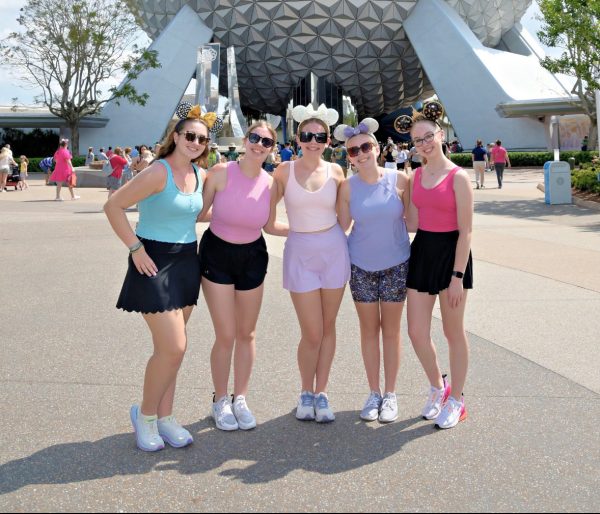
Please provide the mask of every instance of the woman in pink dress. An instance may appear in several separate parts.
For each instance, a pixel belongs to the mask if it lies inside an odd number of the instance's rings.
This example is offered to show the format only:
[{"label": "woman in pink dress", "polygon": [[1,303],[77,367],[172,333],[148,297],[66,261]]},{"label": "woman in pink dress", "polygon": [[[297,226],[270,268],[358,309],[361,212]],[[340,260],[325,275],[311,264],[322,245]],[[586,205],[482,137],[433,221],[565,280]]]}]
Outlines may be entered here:
[{"label": "woman in pink dress", "polygon": [[69,141],[66,139],[62,139],[58,148],[54,155],[55,168],[49,180],[56,182],[56,196],[55,201],[62,201],[61,194],[61,189],[64,183],[66,184],[70,192],[72,201],[80,198],[79,196],[75,195],[74,188],[69,179],[74,173],[72,162],[71,163],[72,156],[68,148]]}]

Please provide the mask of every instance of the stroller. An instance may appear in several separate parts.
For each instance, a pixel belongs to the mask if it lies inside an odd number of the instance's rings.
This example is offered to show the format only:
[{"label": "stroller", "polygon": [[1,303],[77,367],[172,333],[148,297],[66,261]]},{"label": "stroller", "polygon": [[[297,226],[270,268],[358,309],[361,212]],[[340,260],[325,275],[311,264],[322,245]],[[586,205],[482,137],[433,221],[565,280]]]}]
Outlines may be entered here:
[{"label": "stroller", "polygon": [[7,177],[6,186],[14,186],[16,192],[18,184],[20,180],[20,174],[18,166],[11,166],[10,171],[10,172]]}]

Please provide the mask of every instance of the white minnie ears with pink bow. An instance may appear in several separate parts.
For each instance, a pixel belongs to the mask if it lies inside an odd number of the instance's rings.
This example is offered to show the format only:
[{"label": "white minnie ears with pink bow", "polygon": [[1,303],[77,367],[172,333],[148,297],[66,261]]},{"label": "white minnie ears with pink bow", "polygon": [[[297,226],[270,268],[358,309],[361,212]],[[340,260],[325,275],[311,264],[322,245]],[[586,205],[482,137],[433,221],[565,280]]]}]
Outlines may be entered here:
[{"label": "white minnie ears with pink bow", "polygon": [[379,124],[374,118],[365,118],[355,127],[348,125],[339,125],[335,130],[333,135],[336,140],[345,142],[350,138],[360,134],[365,134],[372,135],[379,129]]},{"label": "white minnie ears with pink bow", "polygon": [[318,109],[315,110],[311,105],[305,106],[299,105],[293,108],[292,113],[292,117],[296,122],[301,123],[310,119],[318,119],[324,122],[329,126],[335,125],[339,118],[339,114],[335,109],[327,108],[325,104],[321,104]]}]

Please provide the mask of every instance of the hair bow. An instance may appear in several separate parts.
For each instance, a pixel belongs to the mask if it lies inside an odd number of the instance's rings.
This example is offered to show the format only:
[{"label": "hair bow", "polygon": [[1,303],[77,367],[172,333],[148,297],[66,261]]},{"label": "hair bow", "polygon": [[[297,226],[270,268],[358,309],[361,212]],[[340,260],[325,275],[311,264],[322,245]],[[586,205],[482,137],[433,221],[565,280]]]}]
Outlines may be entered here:
[{"label": "hair bow", "polygon": [[329,126],[335,125],[339,118],[338,112],[334,109],[327,108],[325,104],[321,104],[318,109],[315,110],[311,105],[306,106],[298,105],[292,111],[292,117],[296,122],[301,123],[310,119],[318,119],[324,122]]},{"label": "hair bow", "polygon": [[210,130],[218,119],[217,114],[213,112],[209,112],[204,115],[202,115],[201,109],[200,105],[196,105],[192,106],[189,102],[182,102],[178,107],[176,112],[177,116],[181,119],[198,119],[204,121],[207,125]]},{"label": "hair bow", "polygon": [[335,129],[334,134],[335,139],[344,142],[353,137],[360,134],[365,134],[372,135],[379,129],[379,124],[374,118],[365,118],[355,127],[348,125],[340,125]]}]

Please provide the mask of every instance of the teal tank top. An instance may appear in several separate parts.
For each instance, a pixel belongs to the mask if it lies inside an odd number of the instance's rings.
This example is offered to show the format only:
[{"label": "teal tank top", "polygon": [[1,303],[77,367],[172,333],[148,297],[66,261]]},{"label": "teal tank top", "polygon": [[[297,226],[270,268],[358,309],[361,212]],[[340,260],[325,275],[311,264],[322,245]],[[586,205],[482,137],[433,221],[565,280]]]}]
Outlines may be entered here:
[{"label": "teal tank top", "polygon": [[196,228],[196,219],[203,207],[202,188],[202,182],[197,166],[193,164],[194,171],[197,179],[197,189],[192,193],[182,193],[175,183],[170,165],[165,159],[158,160],[167,169],[167,179],[165,187],[161,192],[147,197],[138,203],[139,219],[136,229],[136,234],[142,238],[161,242],[176,243],[191,243],[197,241]]}]

